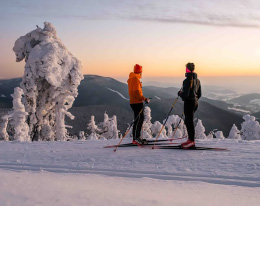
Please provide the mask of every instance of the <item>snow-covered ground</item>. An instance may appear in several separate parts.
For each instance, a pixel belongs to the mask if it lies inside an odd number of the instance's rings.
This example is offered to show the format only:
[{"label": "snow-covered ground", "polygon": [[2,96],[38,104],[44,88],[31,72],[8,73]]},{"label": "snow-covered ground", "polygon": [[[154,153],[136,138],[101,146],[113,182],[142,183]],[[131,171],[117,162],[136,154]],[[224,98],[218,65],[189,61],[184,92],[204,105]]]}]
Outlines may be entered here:
[{"label": "snow-covered ground", "polygon": [[117,140],[103,141],[49,142],[34,142],[30,143],[8,142],[1,142],[0,171],[0,205],[260,205],[260,141],[222,140],[215,140],[197,141],[198,145],[216,147],[227,147],[230,151],[197,151],[141,149],[137,147],[119,148],[117,152],[113,152],[113,149],[103,148],[103,146],[117,143]]}]

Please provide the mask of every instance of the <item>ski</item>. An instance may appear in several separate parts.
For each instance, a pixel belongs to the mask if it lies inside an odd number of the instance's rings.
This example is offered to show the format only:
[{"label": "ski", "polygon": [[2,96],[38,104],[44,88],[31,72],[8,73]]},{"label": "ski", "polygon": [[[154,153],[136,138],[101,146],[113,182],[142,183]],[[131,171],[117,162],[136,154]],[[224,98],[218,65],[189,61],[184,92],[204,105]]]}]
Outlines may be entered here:
[{"label": "ski", "polygon": [[[142,147],[146,146],[150,146],[154,145],[154,142],[149,142],[146,144],[142,144],[144,145],[139,144],[139,145],[131,143],[120,144],[119,146],[117,145],[104,146],[103,148],[108,148],[123,147],[127,147],[136,146],[144,148]],[[178,143],[174,143],[170,142],[168,143],[156,143],[156,147],[158,144],[158,146],[165,145],[175,145]]]},{"label": "ski", "polygon": [[183,148],[179,145],[177,146],[157,146],[153,149],[178,149],[187,151],[190,150],[206,150],[221,151],[228,151],[228,149],[224,148],[207,147],[196,146],[196,147],[188,149]]},{"label": "ski", "polygon": [[[156,146],[157,145],[163,145],[159,143],[162,142],[167,142],[167,141],[170,143],[163,143],[164,145],[168,144],[172,145],[170,144],[175,144],[177,143],[173,143],[170,141],[174,141],[178,140],[183,139],[185,138],[174,138],[170,139],[161,139],[157,140]],[[136,145],[131,142],[132,143],[126,143],[118,145],[120,146],[116,145],[112,145],[106,146],[103,148],[110,148],[121,147],[134,146],[138,146]],[[156,140],[146,140],[148,144],[143,144],[146,145],[154,145],[155,141]],[[142,146],[144,145],[139,145]]]}]

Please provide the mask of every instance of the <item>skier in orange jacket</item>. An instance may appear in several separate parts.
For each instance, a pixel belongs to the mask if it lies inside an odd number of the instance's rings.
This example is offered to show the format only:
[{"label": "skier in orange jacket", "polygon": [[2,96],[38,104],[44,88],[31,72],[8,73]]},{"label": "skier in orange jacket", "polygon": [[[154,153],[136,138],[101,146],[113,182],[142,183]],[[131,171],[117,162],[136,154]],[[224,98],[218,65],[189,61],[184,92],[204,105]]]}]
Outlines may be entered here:
[{"label": "skier in orange jacket", "polygon": [[133,143],[136,144],[144,144],[146,140],[140,137],[141,133],[142,126],[144,119],[144,115],[143,111],[144,107],[143,102],[144,100],[147,104],[148,103],[150,102],[149,98],[145,98],[143,95],[142,88],[142,84],[140,80],[142,77],[142,66],[141,66],[137,64],[134,66],[134,72],[131,72],[129,76],[128,83],[128,88],[130,100],[130,105],[134,113],[134,120],[133,131]]}]

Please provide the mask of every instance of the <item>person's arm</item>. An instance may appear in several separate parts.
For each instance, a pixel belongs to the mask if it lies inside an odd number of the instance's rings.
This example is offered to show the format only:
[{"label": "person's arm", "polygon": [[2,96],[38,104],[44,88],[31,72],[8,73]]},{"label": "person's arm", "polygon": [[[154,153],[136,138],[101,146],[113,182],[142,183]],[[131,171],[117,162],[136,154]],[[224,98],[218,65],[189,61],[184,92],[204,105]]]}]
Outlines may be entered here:
[{"label": "person's arm", "polygon": [[146,99],[143,95],[143,94],[140,81],[136,78],[135,80],[134,78],[133,87],[133,91],[134,95],[136,98],[137,99],[141,101],[141,102],[146,100]]},{"label": "person's arm", "polygon": [[178,94],[182,99],[184,101],[188,99],[190,92],[190,84],[186,84],[188,83],[188,80],[187,79],[183,81],[183,87],[182,92],[181,90]]},{"label": "person's arm", "polygon": [[202,95],[201,90],[201,84],[199,80],[199,86],[197,96],[199,100],[201,96]]}]

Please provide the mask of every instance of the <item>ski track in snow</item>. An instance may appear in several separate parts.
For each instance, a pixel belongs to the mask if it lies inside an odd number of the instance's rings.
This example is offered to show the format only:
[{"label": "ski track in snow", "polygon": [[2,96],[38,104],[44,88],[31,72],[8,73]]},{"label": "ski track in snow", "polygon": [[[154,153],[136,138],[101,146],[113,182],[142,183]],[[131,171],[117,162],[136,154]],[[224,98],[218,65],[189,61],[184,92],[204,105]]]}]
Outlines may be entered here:
[{"label": "ski track in snow", "polygon": [[77,174],[91,174],[115,177],[140,178],[147,178],[168,181],[176,181],[199,182],[215,184],[230,185],[249,187],[260,187],[260,141],[215,140],[211,141],[198,141],[197,144],[201,146],[221,147],[231,149],[228,151],[193,151],[171,150],[162,150],[142,149],[137,147],[119,148],[117,152],[113,152],[113,148],[103,148],[104,146],[118,143],[117,139],[108,141],[87,141],[65,142],[37,142],[29,143],[7,142],[1,142],[0,171],[6,170],[19,172],[23,171],[42,172]]},{"label": "ski track in snow", "polygon": [[107,89],[118,94],[119,96],[126,100],[130,100],[128,99],[119,92],[114,90],[107,87]]}]

